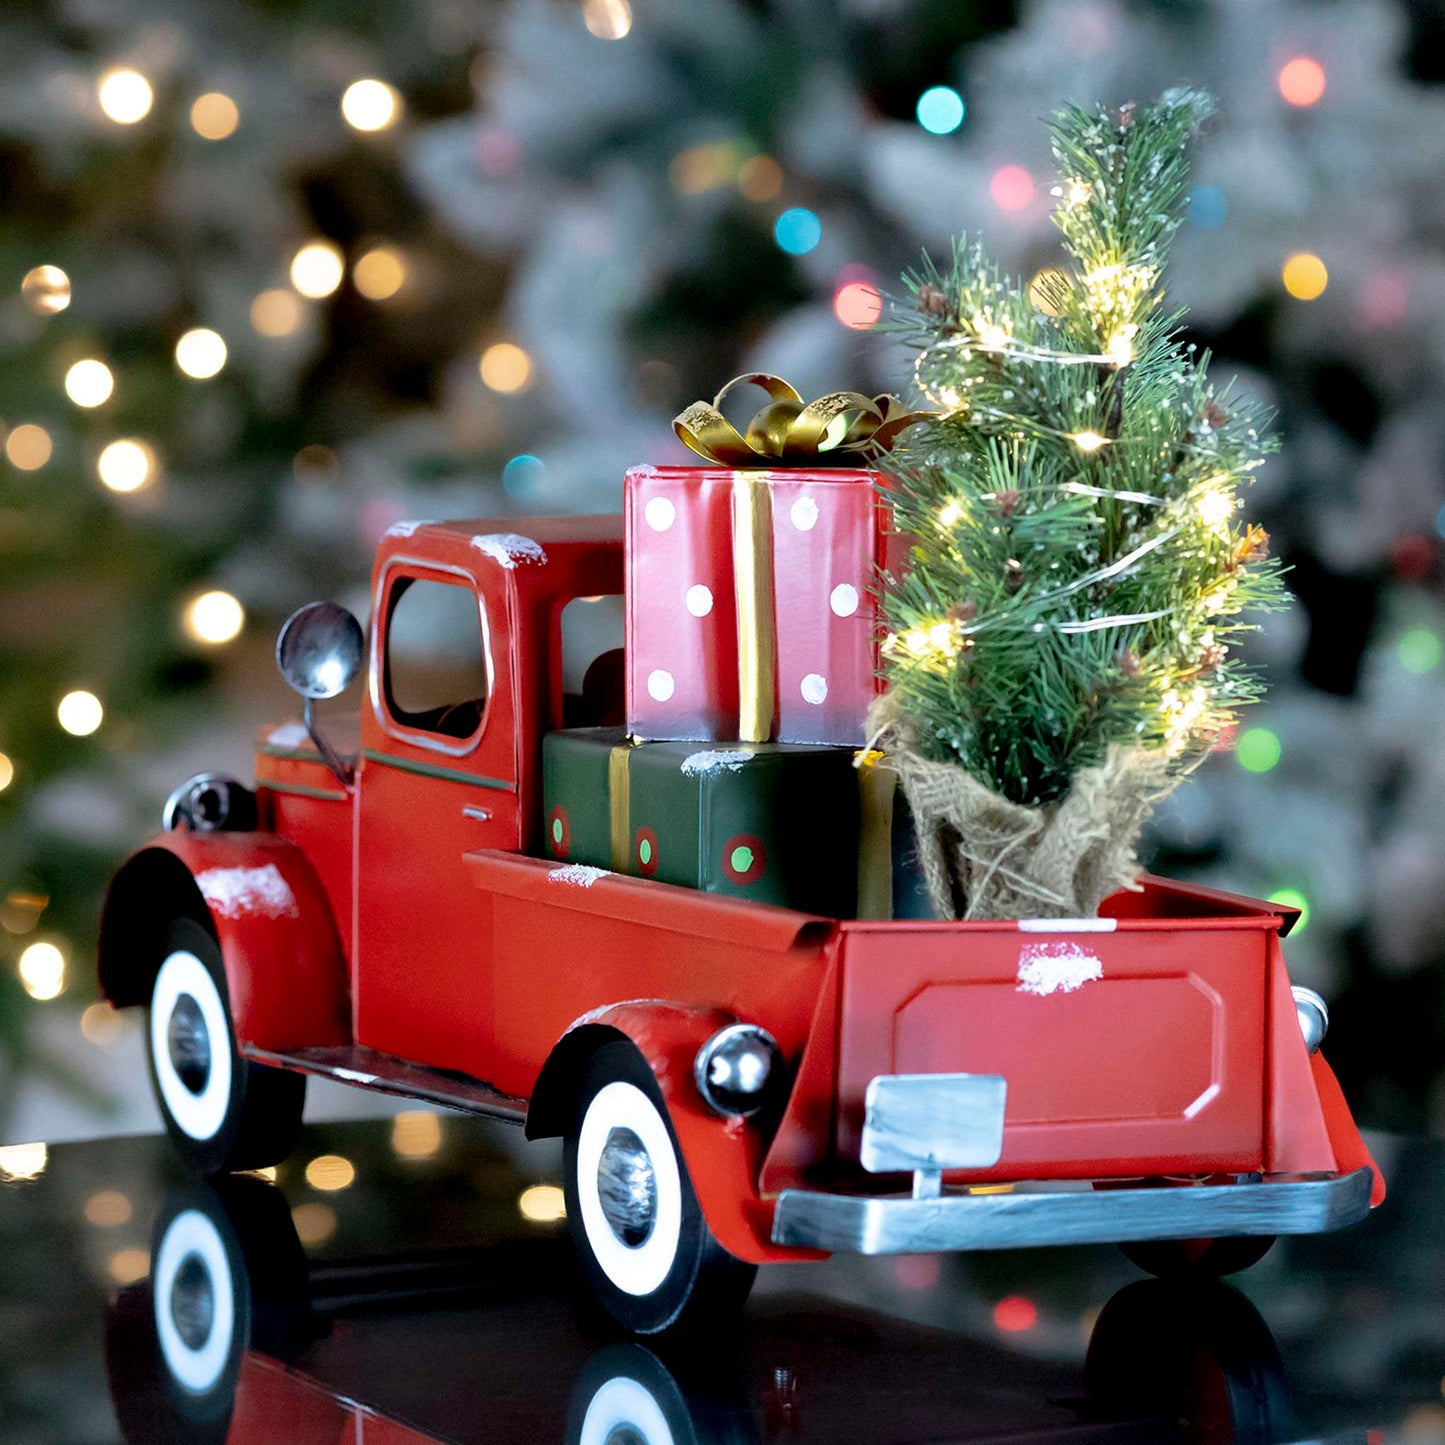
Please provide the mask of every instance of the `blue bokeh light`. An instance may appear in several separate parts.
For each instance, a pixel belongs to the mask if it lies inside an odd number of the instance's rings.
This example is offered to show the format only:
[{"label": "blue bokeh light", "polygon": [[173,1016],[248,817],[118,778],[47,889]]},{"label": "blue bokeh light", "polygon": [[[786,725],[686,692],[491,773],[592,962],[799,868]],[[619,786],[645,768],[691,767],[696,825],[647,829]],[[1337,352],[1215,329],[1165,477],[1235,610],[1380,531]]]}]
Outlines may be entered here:
[{"label": "blue bokeh light", "polygon": [[778,216],[774,226],[775,241],[782,250],[791,255],[801,255],[812,251],[821,240],[822,226],[816,214],[805,208],[796,207],[786,210]]},{"label": "blue bokeh light", "polygon": [[529,454],[519,454],[508,461],[503,469],[501,478],[503,489],[510,495],[522,500],[531,498],[539,488],[545,476],[545,465],[537,456]]},{"label": "blue bokeh light", "polygon": [[965,118],[966,106],[959,92],[948,86],[934,86],[923,92],[917,103],[916,112],[918,123],[928,132],[938,135],[948,134],[957,130]]},{"label": "blue bokeh light", "polygon": [[1227,201],[1223,190],[1213,186],[1197,186],[1189,193],[1188,220],[1196,227],[1207,230],[1217,229],[1223,224],[1227,214]]},{"label": "blue bokeh light", "polygon": [[1437,514],[1436,523],[1436,531],[1445,539],[1445,506],[1442,506]]}]

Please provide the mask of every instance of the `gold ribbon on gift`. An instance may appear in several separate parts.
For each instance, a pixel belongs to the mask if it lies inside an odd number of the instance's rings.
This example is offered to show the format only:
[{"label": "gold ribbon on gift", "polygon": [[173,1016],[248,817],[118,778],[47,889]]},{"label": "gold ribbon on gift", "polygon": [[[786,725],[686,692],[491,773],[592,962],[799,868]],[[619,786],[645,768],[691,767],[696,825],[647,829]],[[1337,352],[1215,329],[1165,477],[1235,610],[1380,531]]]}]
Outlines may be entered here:
[{"label": "gold ribbon on gift", "polygon": [[608,764],[608,785],[611,865],[614,872],[627,874],[634,873],[632,851],[630,803],[630,758],[636,743],[629,739],[610,749]]},{"label": "gold ribbon on gift", "polygon": [[[905,411],[895,398],[840,390],[805,404],[800,393],[782,378],[766,373],[748,373],[731,379],[711,402],[695,401],[673,420],[679,439],[702,458],[734,470],[731,505],[731,522],[739,660],[739,739],[750,743],[770,739],[776,702],[775,657],[775,604],[772,545],[772,498],[767,475],[749,475],[749,470],[813,466],[868,467],[907,427],[934,414]],[[770,397],[741,434],[720,412],[726,394],[739,385],[757,385]]]},{"label": "gold ribbon on gift", "polygon": [[[836,391],[805,404],[800,393],[779,376],[758,372],[736,376],[719,391],[712,402],[695,401],[674,419],[675,434],[694,452],[711,462],[731,469],[821,466],[868,466],[881,453],[890,449],[903,429],[936,413],[906,411],[896,398],[885,395],[870,398],[858,392]],[[722,415],[721,404],[733,387],[755,385],[766,391],[771,401],[754,414],[742,434]]]},{"label": "gold ribbon on gift", "polygon": [[858,776],[860,815],[858,866],[857,917],[866,920],[892,920],[894,911],[892,851],[892,835],[895,799],[899,776],[880,751],[870,750],[854,756]]}]

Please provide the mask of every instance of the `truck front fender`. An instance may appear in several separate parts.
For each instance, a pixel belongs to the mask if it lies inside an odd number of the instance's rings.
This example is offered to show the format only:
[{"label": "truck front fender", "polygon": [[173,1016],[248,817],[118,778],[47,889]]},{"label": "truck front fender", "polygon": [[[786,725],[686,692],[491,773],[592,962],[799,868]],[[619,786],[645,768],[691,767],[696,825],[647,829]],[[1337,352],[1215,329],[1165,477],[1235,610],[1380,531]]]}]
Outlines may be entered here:
[{"label": "truck front fender", "polygon": [[588,1014],[574,1023],[554,1047],[532,1091],[526,1123],[528,1138],[557,1137],[570,1131],[581,1075],[591,1054],[604,1044],[623,1038],[631,1042],[653,1073],[706,1222],[719,1243],[734,1255],[753,1264],[825,1258],[817,1251],[775,1245],[770,1238],[774,1203],[760,1196],[757,1182],[768,1140],[760,1125],[745,1119],[720,1117],[707,1106],[697,1091],[692,1071],[698,1050],[719,1028],[741,1021],[722,1009],[659,1000],[625,1002]]},{"label": "truck front fender", "polygon": [[192,918],[216,937],[222,954],[233,1022],[240,1044],[274,1051],[351,1042],[348,972],[330,903],[311,864],[296,845],[273,834],[253,832],[194,833],[182,828],[153,839],[121,866],[108,890],[100,930],[99,973],[102,992],[117,1007],[147,1003],[162,957],[167,929],[178,918]]}]

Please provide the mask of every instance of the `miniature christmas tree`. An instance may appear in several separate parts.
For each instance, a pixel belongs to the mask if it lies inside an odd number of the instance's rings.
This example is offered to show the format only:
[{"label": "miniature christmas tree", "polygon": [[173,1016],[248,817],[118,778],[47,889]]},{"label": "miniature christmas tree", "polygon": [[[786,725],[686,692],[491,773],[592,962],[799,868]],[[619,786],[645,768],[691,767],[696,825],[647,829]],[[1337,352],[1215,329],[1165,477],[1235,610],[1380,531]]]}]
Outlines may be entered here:
[{"label": "miniature christmas tree", "polygon": [[934,907],[946,917],[1090,916],[1104,896],[1134,881],[1134,844],[1147,811],[1209,751],[1259,685],[1230,652],[1250,609],[1279,603],[1284,594],[1262,530],[1238,519],[1239,493],[1271,446],[1251,405],[1210,385],[1206,357],[1180,340],[1180,313],[1164,309],[1161,270],[1187,201],[1186,144],[1212,107],[1198,92],[1169,91],[1149,110],[1059,111],[1051,132],[1059,176],[1055,219],[1074,268],[1046,271],[1025,287],[1003,278],[976,244],[957,242],[947,270],[926,262],[894,309],[894,329],[917,349],[916,382],[942,413],[882,461],[899,530],[916,537],[907,573],[884,588],[886,695],[874,709],[879,743],[897,769],[918,825],[920,857]]}]

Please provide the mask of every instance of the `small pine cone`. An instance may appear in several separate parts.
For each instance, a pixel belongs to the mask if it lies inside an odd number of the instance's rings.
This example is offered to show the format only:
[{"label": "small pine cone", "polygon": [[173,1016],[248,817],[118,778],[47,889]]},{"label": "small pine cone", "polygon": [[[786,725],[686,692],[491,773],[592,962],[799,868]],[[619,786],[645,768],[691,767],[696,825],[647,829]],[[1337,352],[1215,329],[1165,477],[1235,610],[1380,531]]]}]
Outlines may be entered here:
[{"label": "small pine cone", "polygon": [[977,608],[975,603],[970,600],[966,600],[949,608],[946,615],[948,620],[953,623],[964,626],[973,622],[977,615]]},{"label": "small pine cone", "polygon": [[1142,670],[1142,663],[1137,653],[1130,649],[1123,649],[1118,656],[1118,667],[1123,676],[1130,679],[1138,678]]},{"label": "small pine cone", "polygon": [[1007,564],[1005,574],[1005,585],[1010,592],[1016,592],[1022,587],[1025,580],[1022,566],[1016,559],[1010,559]]},{"label": "small pine cone", "polygon": [[918,289],[916,300],[917,310],[926,315],[942,319],[949,319],[956,313],[942,290],[934,286],[925,284]]},{"label": "small pine cone", "polygon": [[1225,424],[1228,420],[1228,412],[1216,401],[1211,399],[1205,403],[1202,413],[1202,420],[1212,429],[1217,429]]},{"label": "small pine cone", "polygon": [[1136,107],[1136,102],[1129,102],[1122,105],[1119,110],[1118,123],[1121,131],[1127,131],[1131,129],[1134,123]]},{"label": "small pine cone", "polygon": [[1224,645],[1217,643],[1210,643],[1201,652],[1198,665],[1198,671],[1200,675],[1206,675],[1215,671],[1223,662],[1227,654],[1227,650]]},{"label": "small pine cone", "polygon": [[995,498],[995,509],[998,516],[1002,519],[1006,520],[1011,518],[1017,510],[1021,501],[1021,494],[1018,490],[1010,489],[997,494]]}]

